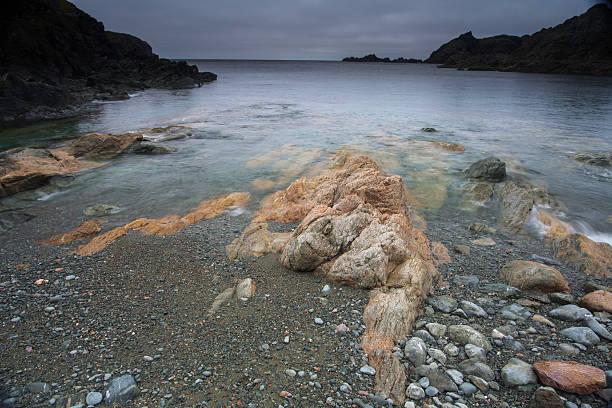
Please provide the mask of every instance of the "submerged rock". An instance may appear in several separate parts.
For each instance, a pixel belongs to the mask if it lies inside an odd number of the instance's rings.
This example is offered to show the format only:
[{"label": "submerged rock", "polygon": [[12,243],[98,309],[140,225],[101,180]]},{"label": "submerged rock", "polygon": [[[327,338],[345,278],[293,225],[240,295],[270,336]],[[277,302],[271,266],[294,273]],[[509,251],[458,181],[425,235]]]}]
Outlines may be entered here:
[{"label": "submerged rock", "polygon": [[466,178],[485,180],[485,181],[500,182],[506,177],[506,166],[504,162],[495,157],[489,157],[472,164],[465,172]]},{"label": "submerged rock", "polygon": [[602,152],[582,152],[574,154],[573,158],[577,161],[588,164],[598,166],[608,167],[612,166],[612,152],[600,151]]}]

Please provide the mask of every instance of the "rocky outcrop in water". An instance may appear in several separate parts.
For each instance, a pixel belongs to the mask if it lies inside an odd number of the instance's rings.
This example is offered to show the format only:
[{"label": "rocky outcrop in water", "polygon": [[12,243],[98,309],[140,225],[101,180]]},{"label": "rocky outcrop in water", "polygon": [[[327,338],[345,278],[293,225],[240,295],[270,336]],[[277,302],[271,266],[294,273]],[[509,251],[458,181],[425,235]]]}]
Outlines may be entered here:
[{"label": "rocky outcrop in water", "polygon": [[131,91],[149,88],[188,88],[216,80],[216,75],[208,72],[199,72],[195,66],[159,58],[147,43],[131,35],[105,31],[103,24],[85,13],[66,0],[27,0],[4,4],[0,22],[0,122],[21,119],[35,119],[65,116],[74,112],[83,103],[96,99],[125,99]]},{"label": "rocky outcrop in water", "polygon": [[106,160],[110,160],[127,151],[142,140],[142,134],[136,133],[130,133],[119,135],[92,133],[83,136],[65,145],[47,149],[37,148],[17,148],[0,153],[0,198],[40,187],[48,183],[52,177],[73,175],[82,171],[102,166]]},{"label": "rocky outcrop in water", "polygon": [[612,152],[601,151],[603,152],[583,152],[577,153],[573,156],[574,160],[591,165],[599,166],[604,167],[612,167]]},{"label": "rocky outcrop in water", "polygon": [[354,56],[343,58],[342,62],[372,62],[393,63],[422,63],[423,61],[419,59],[401,57],[396,59],[391,59],[387,57],[381,58],[375,54],[371,54],[361,57],[352,57]]},{"label": "rocky outcrop in water", "polygon": [[424,62],[438,64],[444,67],[477,70],[489,70],[544,73],[612,75],[612,10],[606,4],[597,4],[580,16],[574,17],[555,27],[543,29],[533,35],[517,36],[502,35],[479,39],[475,38],[470,31],[441,46]]}]

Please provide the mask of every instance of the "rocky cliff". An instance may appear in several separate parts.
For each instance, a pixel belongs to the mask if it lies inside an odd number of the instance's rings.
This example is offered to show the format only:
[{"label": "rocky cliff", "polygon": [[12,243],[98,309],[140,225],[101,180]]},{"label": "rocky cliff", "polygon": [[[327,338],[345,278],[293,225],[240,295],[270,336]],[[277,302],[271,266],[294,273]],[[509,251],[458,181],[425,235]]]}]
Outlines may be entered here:
[{"label": "rocky cliff", "polygon": [[442,46],[432,54],[425,62],[439,64],[443,67],[460,68],[475,70],[490,70],[545,73],[612,75],[612,10],[606,4],[599,4],[592,7],[584,14],[574,17],[555,27],[543,29],[532,35],[518,36],[501,35],[487,38],[477,39],[470,32],[463,34]]},{"label": "rocky cliff", "polygon": [[374,54],[370,54],[363,57],[354,57],[354,56],[343,58],[342,62],[372,62],[395,63],[421,63],[422,60],[411,58],[406,58],[402,57],[395,59],[391,59],[387,57],[381,58]]},{"label": "rocky cliff", "polygon": [[216,74],[198,71],[197,67],[160,58],[154,54],[149,44],[131,35],[105,31],[104,25],[65,0],[27,0],[4,4],[0,20],[0,122],[18,119],[34,119],[63,116],[72,112],[80,105],[93,99],[117,99],[126,98],[129,91],[154,87],[163,88],[182,88],[198,86],[216,79]]}]

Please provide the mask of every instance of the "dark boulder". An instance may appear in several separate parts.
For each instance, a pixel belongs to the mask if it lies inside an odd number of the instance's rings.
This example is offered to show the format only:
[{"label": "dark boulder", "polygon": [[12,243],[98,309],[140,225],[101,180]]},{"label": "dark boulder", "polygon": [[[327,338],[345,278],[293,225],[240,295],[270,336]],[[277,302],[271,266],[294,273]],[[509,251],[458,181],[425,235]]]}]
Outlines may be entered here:
[{"label": "dark boulder", "polygon": [[577,153],[573,156],[574,160],[585,163],[591,165],[606,167],[612,166],[612,152],[607,152],[603,151],[601,152],[583,152]]},{"label": "dark boulder", "polygon": [[431,54],[426,63],[438,64],[443,67],[473,70],[491,70],[524,72],[603,75],[612,75],[612,10],[606,4],[599,4],[592,7],[582,15],[574,17],[555,27],[543,29],[532,35],[519,36],[501,35],[479,39],[475,38],[471,32],[465,33],[445,44]]},{"label": "dark boulder", "polygon": [[104,25],[65,0],[29,0],[6,2],[0,15],[0,121],[23,119],[55,118],[72,114],[83,104],[94,99],[125,99],[129,92],[153,87],[166,88],[188,88],[216,80],[215,74],[198,71],[197,67],[188,64],[159,58],[146,42],[128,34],[105,31]]},{"label": "dark boulder", "polygon": [[489,157],[474,163],[465,171],[465,176],[468,178],[488,181],[499,182],[505,178],[506,174],[506,166],[504,162],[495,157]]}]

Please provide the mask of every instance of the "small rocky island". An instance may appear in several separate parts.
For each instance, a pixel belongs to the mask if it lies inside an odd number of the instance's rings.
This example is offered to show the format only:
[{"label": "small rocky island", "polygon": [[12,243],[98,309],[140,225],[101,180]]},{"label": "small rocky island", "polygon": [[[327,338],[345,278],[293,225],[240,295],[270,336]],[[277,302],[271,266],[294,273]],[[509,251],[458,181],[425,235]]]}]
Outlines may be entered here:
[{"label": "small rocky island", "polygon": [[64,117],[73,114],[85,103],[95,99],[107,100],[128,98],[128,93],[149,88],[188,88],[216,80],[216,75],[209,72],[199,72],[197,68],[184,62],[176,62],[161,58],[153,53],[151,46],[144,41],[131,35],[106,31],[103,24],[65,0],[30,0],[4,4],[0,21],[0,122]]},{"label": "small rocky island", "polygon": [[599,4],[592,7],[584,14],[574,17],[555,27],[543,29],[532,35],[519,36],[503,35],[479,39],[475,38],[471,31],[464,34],[443,45],[430,56],[425,62],[439,65],[445,68],[457,68],[471,70],[487,70],[541,73],[604,75],[612,75],[612,9],[605,4]]},{"label": "small rocky island", "polygon": [[419,59],[401,57],[396,59],[391,59],[387,57],[381,58],[374,54],[370,54],[362,57],[352,57],[354,56],[344,58],[341,62],[370,62],[393,63],[422,63],[423,61]]}]

